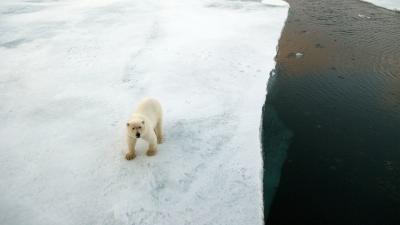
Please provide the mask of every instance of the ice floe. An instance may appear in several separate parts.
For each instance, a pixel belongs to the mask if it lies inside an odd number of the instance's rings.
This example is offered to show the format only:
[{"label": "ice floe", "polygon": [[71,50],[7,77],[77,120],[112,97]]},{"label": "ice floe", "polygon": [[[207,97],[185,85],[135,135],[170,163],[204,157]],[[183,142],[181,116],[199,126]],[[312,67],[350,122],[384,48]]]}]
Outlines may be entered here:
[{"label": "ice floe", "polygon": [[[265,98],[268,73],[273,69],[277,43],[287,14],[288,7],[270,7],[265,1],[187,0],[73,0],[63,1],[41,0],[33,1],[5,0],[0,3],[0,136],[0,224],[142,224],[183,224],[248,225],[263,224],[261,182],[262,165],[259,133],[262,107]],[[125,161],[125,124],[136,102],[145,95],[160,99],[165,111],[165,143],[160,146],[158,156],[146,157],[142,146],[135,161]]]},{"label": "ice floe", "polygon": [[360,1],[369,2],[378,6],[383,7],[388,9],[393,10],[399,11],[400,9],[400,1],[398,0],[362,0]]}]

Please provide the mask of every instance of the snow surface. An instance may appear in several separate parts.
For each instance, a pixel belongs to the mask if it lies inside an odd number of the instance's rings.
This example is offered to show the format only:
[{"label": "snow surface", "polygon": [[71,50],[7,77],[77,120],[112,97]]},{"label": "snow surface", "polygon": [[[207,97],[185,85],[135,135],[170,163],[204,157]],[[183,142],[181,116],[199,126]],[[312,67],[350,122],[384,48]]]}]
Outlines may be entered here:
[{"label": "snow surface", "polygon": [[392,10],[400,10],[400,0],[362,0],[360,1],[369,2],[378,6],[386,8]]},{"label": "snow surface", "polygon": [[[261,161],[259,133],[262,107],[265,98],[268,73],[273,69],[277,43],[288,11],[286,4],[273,5],[258,1],[200,0],[67,0],[63,1],[43,0],[1,0],[0,5],[0,193],[0,224],[52,224],[167,224],[182,224],[249,225],[262,224]],[[153,157],[145,156],[143,142],[136,160],[126,162],[125,124],[138,100],[145,96],[157,97],[164,107],[166,140],[159,148],[159,153]]]},{"label": "snow surface", "polygon": [[287,2],[279,0],[261,0],[262,3],[267,5],[276,6],[284,6],[288,7],[290,5]]}]

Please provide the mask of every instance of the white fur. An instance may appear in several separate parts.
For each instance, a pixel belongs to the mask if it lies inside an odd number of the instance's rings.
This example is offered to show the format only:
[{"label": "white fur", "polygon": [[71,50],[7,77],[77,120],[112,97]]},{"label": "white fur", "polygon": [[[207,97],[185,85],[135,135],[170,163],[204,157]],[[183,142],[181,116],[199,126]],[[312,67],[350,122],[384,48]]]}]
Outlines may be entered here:
[{"label": "white fur", "polygon": [[162,127],[162,109],[160,104],[157,100],[150,98],[145,98],[139,102],[131,118],[127,124],[127,135],[128,151],[126,155],[126,159],[129,160],[136,158],[135,147],[138,134],[142,138],[149,143],[149,148],[147,151],[147,155],[150,156],[155,155],[157,151],[158,144],[162,143],[163,136]]}]

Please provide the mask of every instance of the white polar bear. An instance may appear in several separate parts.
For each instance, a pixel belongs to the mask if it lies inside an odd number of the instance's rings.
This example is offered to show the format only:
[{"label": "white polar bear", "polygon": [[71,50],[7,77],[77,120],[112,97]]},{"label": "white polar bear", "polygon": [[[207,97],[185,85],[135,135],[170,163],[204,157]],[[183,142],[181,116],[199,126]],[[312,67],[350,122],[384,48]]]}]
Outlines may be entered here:
[{"label": "white polar bear", "polygon": [[162,127],[162,111],[160,103],[156,100],[151,98],[145,98],[140,101],[135,110],[131,118],[126,125],[127,125],[127,135],[128,151],[126,155],[126,160],[133,160],[136,156],[135,151],[135,147],[137,138],[142,138],[149,143],[149,148],[146,153],[148,156],[152,156],[156,154],[157,150],[157,144],[162,143],[163,136]]}]

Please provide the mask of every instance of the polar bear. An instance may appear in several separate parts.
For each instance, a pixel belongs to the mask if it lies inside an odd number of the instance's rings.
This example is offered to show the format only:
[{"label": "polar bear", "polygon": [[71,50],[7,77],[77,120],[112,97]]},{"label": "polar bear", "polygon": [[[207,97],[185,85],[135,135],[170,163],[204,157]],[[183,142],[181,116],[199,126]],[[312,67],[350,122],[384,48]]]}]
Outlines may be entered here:
[{"label": "polar bear", "polygon": [[126,123],[127,129],[127,135],[128,151],[125,157],[128,160],[133,160],[136,156],[135,151],[135,147],[137,138],[142,138],[149,143],[149,148],[146,154],[151,157],[157,153],[157,145],[162,143],[163,139],[162,122],[162,109],[160,104],[157,100],[150,98],[145,98],[139,102],[130,120]]}]

